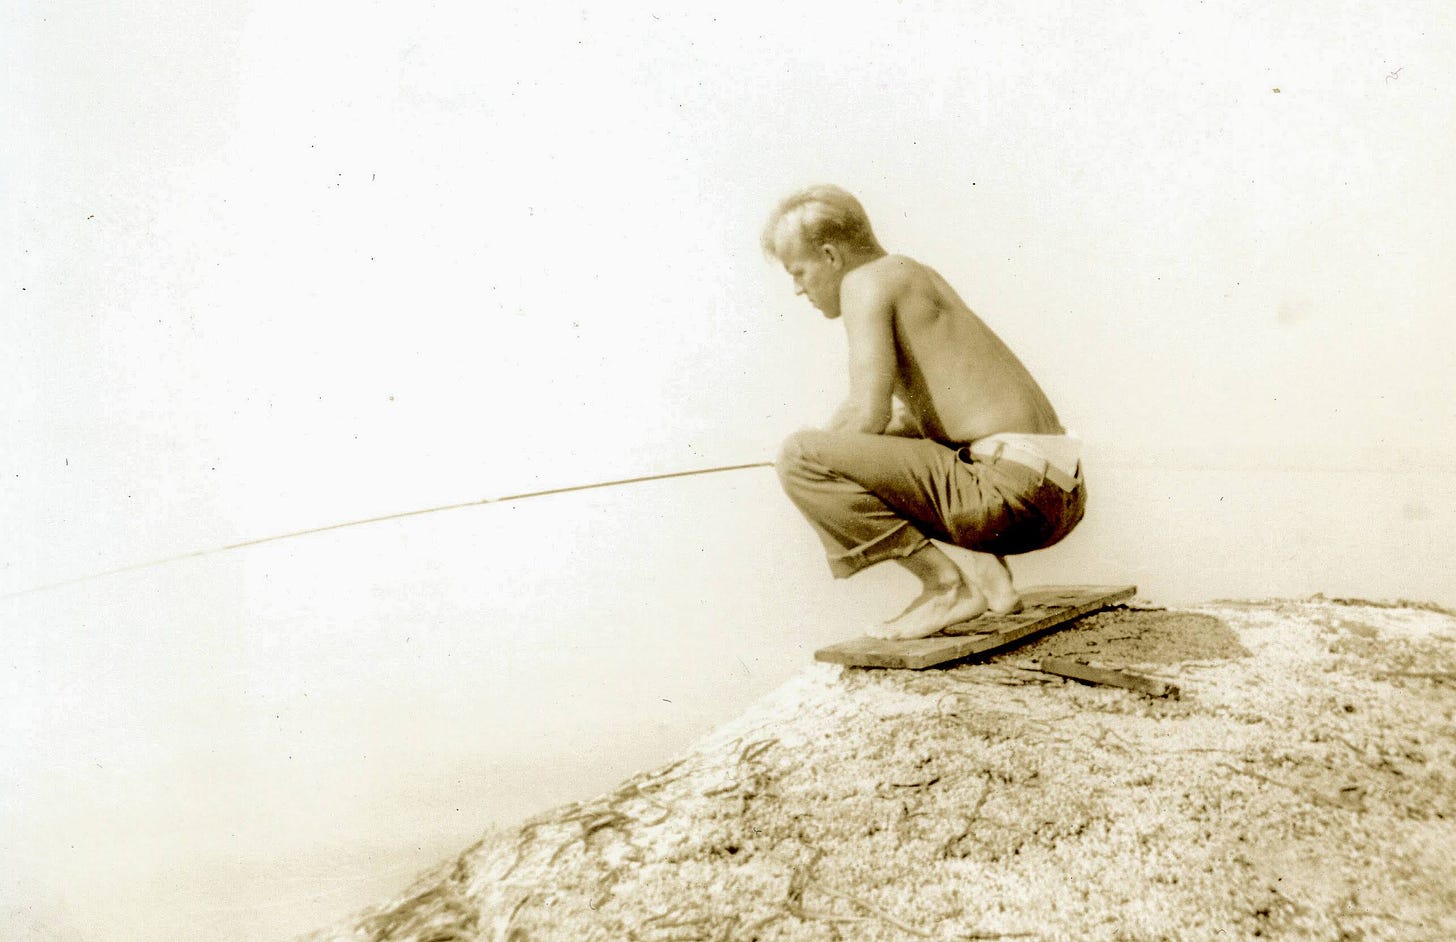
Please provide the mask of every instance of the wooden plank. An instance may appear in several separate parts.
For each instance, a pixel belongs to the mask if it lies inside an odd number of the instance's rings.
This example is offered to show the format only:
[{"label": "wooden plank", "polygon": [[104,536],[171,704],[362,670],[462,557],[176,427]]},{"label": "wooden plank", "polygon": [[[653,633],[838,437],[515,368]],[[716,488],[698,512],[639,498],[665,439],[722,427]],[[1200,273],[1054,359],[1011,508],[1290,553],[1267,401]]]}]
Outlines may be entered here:
[{"label": "wooden plank", "polygon": [[1122,687],[1152,696],[1179,699],[1181,695],[1180,689],[1174,684],[1124,670],[1096,665],[1086,661],[1067,658],[1047,657],[1040,660],[1040,671],[1089,683]]},{"label": "wooden plank", "polygon": [[1136,593],[1136,586],[1054,586],[1033,588],[1022,593],[1023,611],[1002,617],[988,614],[926,638],[894,641],[865,636],[823,648],[815,652],[815,660],[858,667],[921,669],[1001,649],[1039,633],[1064,627],[1081,616],[1131,597]]}]

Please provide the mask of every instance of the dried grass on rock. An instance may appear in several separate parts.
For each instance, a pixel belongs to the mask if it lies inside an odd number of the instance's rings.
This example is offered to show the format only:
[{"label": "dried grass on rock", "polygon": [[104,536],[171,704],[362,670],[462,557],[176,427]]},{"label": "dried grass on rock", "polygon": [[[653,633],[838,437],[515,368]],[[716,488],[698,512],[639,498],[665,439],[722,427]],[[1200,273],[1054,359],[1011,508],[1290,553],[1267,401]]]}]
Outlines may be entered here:
[{"label": "dried grass on rock", "polygon": [[[923,939],[1166,940],[1222,938],[1296,940],[1456,939],[1456,618],[1444,612],[1317,599],[1294,602],[1223,603],[1182,611],[1118,609],[987,661],[936,671],[865,671],[816,665],[668,766],[637,776],[610,793],[536,817],[519,828],[491,835],[400,897],[313,939],[388,942],[588,940],[813,942]],[[1034,662],[1044,655],[1087,656],[1146,671],[1182,687],[1180,701],[1152,700],[1127,690],[1084,686],[1038,674]]]}]

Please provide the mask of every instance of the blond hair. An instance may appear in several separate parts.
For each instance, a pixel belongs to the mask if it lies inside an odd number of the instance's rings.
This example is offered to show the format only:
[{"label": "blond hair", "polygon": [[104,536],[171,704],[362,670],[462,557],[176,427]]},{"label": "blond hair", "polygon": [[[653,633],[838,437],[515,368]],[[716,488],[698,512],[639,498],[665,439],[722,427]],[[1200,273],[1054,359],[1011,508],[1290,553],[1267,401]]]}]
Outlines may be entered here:
[{"label": "blond hair", "polygon": [[778,233],[782,222],[790,217],[797,225],[797,234],[806,246],[814,247],[832,243],[847,247],[857,252],[881,250],[863,206],[852,194],[835,185],[824,184],[804,188],[783,199],[769,218],[762,235],[761,245],[766,255],[777,258],[779,254]]}]

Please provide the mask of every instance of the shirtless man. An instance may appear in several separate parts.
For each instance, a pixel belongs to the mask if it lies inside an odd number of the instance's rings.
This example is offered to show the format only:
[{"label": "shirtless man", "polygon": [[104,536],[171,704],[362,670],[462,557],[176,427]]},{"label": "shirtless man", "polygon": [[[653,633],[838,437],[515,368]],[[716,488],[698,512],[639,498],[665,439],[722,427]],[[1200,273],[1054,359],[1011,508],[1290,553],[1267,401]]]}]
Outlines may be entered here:
[{"label": "shirtless man", "polygon": [[[1086,503],[1078,440],[1064,431],[1050,402],[1021,362],[932,268],[882,249],[858,200],[837,186],[817,186],[795,193],[780,204],[764,229],[763,248],[783,265],[800,293],[827,318],[843,320],[848,340],[850,393],[825,429],[800,431],[786,441],[776,464],[786,492],[819,534],[836,578],[891,558],[919,578],[923,590],[902,613],[868,630],[873,636],[898,639],[923,637],[991,611],[1004,614],[1021,608],[1004,555],[1028,552],[1057,543],[1079,523]],[[973,551],[964,571],[932,538]]]}]

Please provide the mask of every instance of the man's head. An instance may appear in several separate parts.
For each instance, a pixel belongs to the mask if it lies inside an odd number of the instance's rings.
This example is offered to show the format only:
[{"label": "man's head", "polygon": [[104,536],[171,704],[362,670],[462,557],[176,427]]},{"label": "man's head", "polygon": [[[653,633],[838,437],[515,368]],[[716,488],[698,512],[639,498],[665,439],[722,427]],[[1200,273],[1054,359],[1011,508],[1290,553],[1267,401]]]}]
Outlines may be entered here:
[{"label": "man's head", "polygon": [[805,295],[828,318],[839,317],[839,287],[845,273],[863,262],[885,254],[874,234],[864,209],[856,198],[841,188],[831,185],[818,185],[798,191],[782,201],[771,216],[764,230],[762,244],[765,253],[779,260],[794,280],[797,293]]}]

